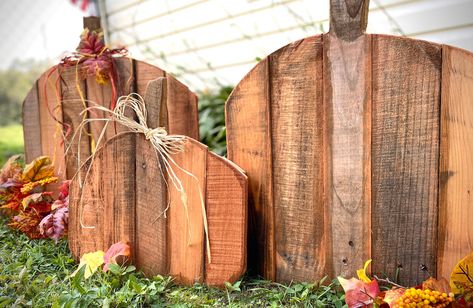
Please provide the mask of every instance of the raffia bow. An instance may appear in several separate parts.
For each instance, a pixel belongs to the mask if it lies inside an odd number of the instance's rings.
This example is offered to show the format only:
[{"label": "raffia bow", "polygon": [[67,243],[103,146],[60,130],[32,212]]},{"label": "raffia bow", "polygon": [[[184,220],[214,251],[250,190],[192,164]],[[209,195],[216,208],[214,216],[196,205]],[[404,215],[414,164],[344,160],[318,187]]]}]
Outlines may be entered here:
[{"label": "raffia bow", "polygon": [[[187,195],[181,181],[175,172],[175,168],[180,170],[195,181],[198,186],[199,195],[201,203],[204,228],[206,239],[206,245],[209,262],[211,262],[210,243],[208,233],[208,226],[205,205],[199,180],[190,172],[179,166],[173,158],[172,155],[183,152],[185,147],[185,136],[179,135],[169,135],[164,127],[150,128],[146,124],[147,112],[144,100],[138,93],[132,93],[128,95],[119,97],[115,109],[111,110],[103,106],[97,105],[89,107],[82,111],[81,115],[88,113],[86,112],[102,111],[110,117],[98,118],[84,118],[76,130],[72,138],[76,138],[77,133],[80,142],[85,125],[91,122],[99,121],[106,122],[96,143],[97,149],[101,142],[110,122],[116,122],[126,127],[132,132],[143,134],[152,144],[158,159],[164,166],[164,173],[159,163],[163,178],[168,186],[166,175],[168,176],[176,190],[180,193],[182,203],[185,209],[186,217],[188,223],[189,243],[192,235],[190,229],[190,222],[188,214],[188,208]],[[76,175],[81,189],[79,203],[79,217],[81,228],[96,228],[93,226],[86,226],[83,222],[82,187],[88,176],[95,158],[96,151],[90,157],[90,163],[87,169],[84,180],[82,181],[80,169],[80,147],[77,154],[78,168]],[[127,108],[133,110],[137,120],[126,115]],[[169,200],[167,207],[158,217],[164,216],[166,219],[166,213],[169,208]],[[65,152],[69,151],[70,145]]]}]

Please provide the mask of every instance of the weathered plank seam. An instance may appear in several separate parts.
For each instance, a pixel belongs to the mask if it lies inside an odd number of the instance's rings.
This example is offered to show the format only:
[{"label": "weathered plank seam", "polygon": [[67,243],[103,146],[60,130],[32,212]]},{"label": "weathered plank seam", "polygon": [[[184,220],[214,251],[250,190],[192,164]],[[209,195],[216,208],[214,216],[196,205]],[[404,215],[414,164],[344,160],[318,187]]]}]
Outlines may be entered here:
[{"label": "weathered plank seam", "polygon": [[[273,234],[270,239],[272,242],[272,252],[270,268],[271,268],[271,277],[267,277],[271,280],[275,280],[277,276],[276,273],[277,268],[276,263],[276,256],[277,252],[276,245],[276,233],[274,230],[276,227],[275,211],[274,196],[274,183],[273,160],[273,140],[271,120],[272,120],[271,114],[272,96],[271,86],[272,82],[271,69],[271,57],[268,55],[267,60],[266,70],[267,92],[266,96],[267,96],[266,102],[267,106],[267,139],[269,144],[267,146],[268,151],[267,154],[270,159],[268,160],[270,173],[270,192],[269,197],[271,201],[267,203],[270,208],[263,209],[263,215],[267,216],[268,209],[271,213],[272,222],[272,226],[269,227]],[[266,255],[268,249],[266,246],[264,259],[268,259]],[[265,233],[269,232],[268,231],[268,227],[265,225]],[[268,260],[264,260],[264,264],[266,264]],[[266,234],[265,238],[269,238]],[[267,268],[267,265],[264,266]]]}]

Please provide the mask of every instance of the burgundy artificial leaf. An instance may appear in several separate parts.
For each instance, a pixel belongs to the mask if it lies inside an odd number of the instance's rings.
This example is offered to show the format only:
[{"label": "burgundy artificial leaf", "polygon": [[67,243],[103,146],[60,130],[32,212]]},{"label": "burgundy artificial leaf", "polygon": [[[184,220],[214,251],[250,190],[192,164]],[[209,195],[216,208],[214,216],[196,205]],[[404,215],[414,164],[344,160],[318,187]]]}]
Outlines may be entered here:
[{"label": "burgundy artificial leaf", "polygon": [[69,211],[67,207],[57,209],[55,212],[49,214],[40,221],[39,225],[39,229],[41,234],[50,238],[54,239],[56,243],[59,239],[67,233],[68,220],[69,216]]},{"label": "burgundy artificial leaf", "polygon": [[116,259],[118,258],[116,257],[122,256],[126,257],[130,256],[130,246],[126,243],[125,243],[121,241],[120,242],[113,244],[107,251],[104,256],[104,263],[103,272],[107,272],[111,263],[115,264],[117,263]]}]

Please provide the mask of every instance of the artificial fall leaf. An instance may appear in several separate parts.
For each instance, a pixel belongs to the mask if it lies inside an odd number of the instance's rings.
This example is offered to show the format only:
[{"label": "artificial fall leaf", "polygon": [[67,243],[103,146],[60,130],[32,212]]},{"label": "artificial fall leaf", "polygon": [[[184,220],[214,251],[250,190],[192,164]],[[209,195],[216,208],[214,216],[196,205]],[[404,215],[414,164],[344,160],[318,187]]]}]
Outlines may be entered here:
[{"label": "artificial fall leaf", "polygon": [[113,244],[107,251],[104,256],[104,267],[102,271],[107,272],[110,264],[117,264],[117,260],[116,262],[117,257],[122,256],[126,257],[130,256],[130,246],[126,243],[125,243],[121,241],[120,242]]},{"label": "artificial fall leaf", "polygon": [[57,200],[55,200],[51,207],[51,210],[55,211],[54,210],[66,207],[68,207],[69,203],[69,192],[70,180],[65,180],[67,181],[63,181],[59,189],[60,191],[59,195]]},{"label": "artificial fall leaf", "polygon": [[456,295],[462,295],[468,302],[469,300],[473,301],[473,252],[468,255],[458,262],[451,274],[450,281],[450,285],[452,292]]},{"label": "artificial fall leaf", "polygon": [[362,281],[355,278],[347,279],[341,277],[337,277],[340,283],[345,292],[345,301],[349,308],[353,308],[369,306],[373,304],[375,299],[380,292],[379,286],[376,280],[372,280],[371,282],[367,283]]},{"label": "artificial fall leaf", "polygon": [[22,168],[21,163],[22,159],[22,155],[15,155],[11,157],[10,157],[6,163],[4,165],[0,171],[0,185],[2,185],[8,181],[12,182],[16,182],[14,180],[18,183],[21,177]]},{"label": "artificial fall leaf", "polygon": [[21,212],[17,215],[13,217],[10,223],[8,224],[11,228],[16,229],[26,234],[31,239],[41,238],[45,237],[39,232],[38,225],[42,219],[38,214],[33,211],[27,212]]},{"label": "artificial fall leaf", "polygon": [[49,203],[52,201],[52,192],[39,192],[41,193],[36,193],[29,195],[22,200],[22,209],[23,211],[32,206],[33,205],[41,203],[47,203],[49,204],[48,208],[47,212],[51,210],[51,206]]},{"label": "artificial fall leaf", "polygon": [[27,183],[32,182],[40,181],[44,179],[54,177],[54,167],[51,163],[50,157],[46,156],[40,156],[31,162],[30,164],[26,165],[23,171],[22,178],[23,182]]},{"label": "artificial fall leaf", "polygon": [[86,253],[81,257],[79,266],[78,267],[71,275],[71,277],[75,276],[83,266],[86,266],[84,276],[85,280],[86,279],[93,275],[92,274],[96,272],[99,267],[104,263],[104,252],[100,250],[99,251],[88,253]]},{"label": "artificial fall leaf", "polygon": [[21,191],[23,194],[27,194],[32,192],[36,187],[40,187],[48,184],[57,182],[59,178],[55,177],[49,177],[38,181],[27,183],[22,186]]},{"label": "artificial fall leaf", "polygon": [[91,31],[87,28],[85,28],[82,33],[80,37],[80,41],[79,45],[76,50],[81,54],[92,55],[98,55],[104,50],[105,46],[104,39],[104,35],[101,30],[95,31]]},{"label": "artificial fall leaf", "polygon": [[384,299],[383,299],[385,303],[386,303],[391,307],[393,307],[398,299],[405,293],[406,289],[404,288],[393,288],[385,292]]},{"label": "artificial fall leaf", "polygon": [[39,224],[39,229],[41,234],[50,238],[54,239],[57,244],[58,239],[66,234],[67,230],[69,214],[69,211],[67,207],[62,207],[44,217]]},{"label": "artificial fall leaf", "polygon": [[367,260],[364,265],[364,268],[357,270],[357,275],[360,280],[366,283],[372,282],[371,281],[371,279],[367,276],[366,271],[368,267],[372,261],[371,259],[369,260]]},{"label": "artificial fall leaf", "polygon": [[66,180],[62,182],[59,188],[59,193],[58,198],[59,200],[63,200],[69,196],[69,189],[71,181],[72,180]]},{"label": "artificial fall leaf", "polygon": [[440,279],[436,279],[432,277],[430,277],[422,283],[422,289],[426,289],[438,291],[442,293],[444,293],[449,294],[451,291],[450,287],[446,279],[442,278]]}]

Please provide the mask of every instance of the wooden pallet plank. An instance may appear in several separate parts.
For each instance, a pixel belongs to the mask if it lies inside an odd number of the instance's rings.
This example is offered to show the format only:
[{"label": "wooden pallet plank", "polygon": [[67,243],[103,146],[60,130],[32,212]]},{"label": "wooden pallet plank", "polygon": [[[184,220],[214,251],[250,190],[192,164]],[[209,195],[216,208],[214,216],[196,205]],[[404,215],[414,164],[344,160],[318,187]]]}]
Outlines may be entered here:
[{"label": "wooden pallet plank", "polygon": [[237,86],[228,99],[226,106],[227,143],[228,157],[246,171],[249,177],[248,188],[249,207],[248,220],[248,268],[262,274],[266,279],[275,280],[274,239],[272,180],[271,135],[269,112],[270,97],[269,90],[269,70],[268,57],[259,63]]},{"label": "wooden pallet plank", "polygon": [[438,196],[439,121],[440,89],[441,51],[439,46],[431,43],[381,35],[374,35],[372,44],[373,90],[372,143],[372,242],[373,271],[378,274],[385,274],[394,279],[397,268],[401,269],[399,282],[404,285],[415,285],[436,271]]},{"label": "wooden pallet plank", "polygon": [[[164,166],[160,165],[160,161],[155,150],[149,141],[142,136],[137,136],[136,161],[136,214],[135,255],[136,264],[146,275],[152,275],[169,273],[167,255],[167,221],[165,212],[168,204],[167,200],[168,196],[167,193],[168,189],[164,174]],[[163,122],[167,122],[167,115],[162,108],[166,106],[166,78],[162,77],[149,82],[145,95],[145,99],[148,114],[147,121],[148,126],[154,128],[163,125]]]},{"label": "wooden pallet plank", "polygon": [[149,81],[153,80],[160,77],[166,77],[164,71],[157,67],[147,63],[138,60],[134,60],[134,69],[135,87],[135,91],[139,94],[144,98],[146,93],[146,89],[148,85]]},{"label": "wooden pallet plank", "polygon": [[167,87],[168,85],[167,93],[168,97],[167,107],[169,118],[173,120],[169,122],[169,133],[174,134],[185,135],[197,140],[199,140],[199,133],[197,97],[184,85],[171,76],[167,76]]},{"label": "wooden pallet plank", "polygon": [[[111,205],[105,204],[104,191],[100,184],[105,183],[101,177],[103,165],[99,163],[95,163],[86,177],[89,160],[80,170],[81,177],[76,177],[70,185],[71,189],[69,206],[70,216],[69,214],[68,237],[69,247],[73,256],[77,261],[85,253],[106,249],[103,236],[104,232],[103,222],[105,209]],[[98,152],[95,159],[100,161],[103,157],[103,153]]]},{"label": "wooden pallet plank", "polygon": [[36,158],[42,155],[41,136],[41,131],[38,94],[38,82],[36,81],[31,89],[28,93],[23,103],[22,110],[23,133],[25,148],[25,160],[27,164]]},{"label": "wooden pallet plank", "polygon": [[[125,96],[131,93],[135,92],[134,67],[133,63],[133,59],[126,57],[120,57],[116,58],[113,58],[113,64],[116,71],[117,79],[116,77],[117,95],[117,99],[122,96]],[[129,131],[129,129],[121,125],[117,124],[113,124],[115,128],[117,133]],[[131,118],[136,117],[134,113],[130,108],[125,111],[126,116]]]},{"label": "wooden pallet plank", "polygon": [[131,245],[136,242],[134,237],[135,231],[135,160],[135,154],[136,134],[132,133],[123,133],[113,138],[103,148],[103,159],[96,162],[104,165],[103,171],[101,177],[103,184],[103,195],[106,208],[104,210],[104,241],[105,249],[120,241],[127,242]]},{"label": "wooden pallet plank", "polygon": [[[86,78],[86,89],[88,103],[88,107],[99,106],[103,106],[111,110],[113,105],[112,98],[112,85],[110,80],[103,84],[97,83],[95,76]],[[100,136],[105,125],[105,121],[94,121],[89,123],[91,135],[90,139],[92,152],[97,149],[97,144],[99,141]],[[101,147],[105,142],[113,137],[117,133],[115,127],[116,127],[115,123],[109,123],[107,128],[98,147]],[[109,114],[105,112],[97,110],[91,110],[89,113],[89,119],[99,119],[108,118]]]},{"label": "wooden pallet plank", "polygon": [[326,108],[329,149],[328,160],[329,167],[328,177],[329,205],[331,218],[332,263],[335,275],[341,275],[345,277],[354,276],[356,272],[371,256],[371,206],[370,183],[371,169],[370,158],[371,146],[371,38],[367,35],[363,35],[351,41],[346,41],[330,33],[323,36],[324,52],[324,99]]},{"label": "wooden pallet plank", "polygon": [[323,54],[321,36],[315,36],[290,44],[270,56],[270,78],[271,108],[270,106],[273,170],[274,206],[276,281],[305,281],[323,277],[327,272],[327,253],[325,208],[323,200],[324,180],[323,150],[324,145],[323,134],[323,102],[322,98],[323,88],[322,80]]},{"label": "wooden pallet plank", "polygon": [[[107,250],[111,245],[120,241],[127,242],[132,245],[135,241],[135,143],[136,133],[122,133],[104,143],[105,144],[96,151],[94,161],[89,160],[81,169],[82,179],[75,178],[72,184],[71,215],[70,248],[76,259],[88,252],[99,250]],[[79,183],[80,179],[83,183],[81,194]],[[92,166],[87,176],[87,169],[91,162]],[[83,226],[81,226],[79,219],[82,215],[83,219]]]},{"label": "wooden pallet plank", "polygon": [[438,261],[437,276],[448,278],[457,262],[473,250],[473,228],[471,228],[471,217],[473,217],[472,197],[473,193],[473,165],[471,159],[473,152],[473,122],[471,118],[473,111],[473,55],[463,50],[444,45],[442,57],[442,84],[440,162],[440,184]]},{"label": "wooden pallet plank", "polygon": [[[79,86],[82,92],[85,93],[85,81],[81,79],[76,71],[76,67],[66,67],[60,72],[61,76],[62,104],[63,120],[67,127],[70,131],[67,137],[66,150],[69,151],[65,154],[66,166],[66,174],[68,179],[71,179],[76,173],[79,168],[87,159],[91,153],[90,148],[89,129],[89,125],[86,125],[82,131],[82,135],[79,141],[79,132],[74,137],[74,134],[81,123],[83,118],[80,114],[87,107],[87,103],[82,101],[80,94],[77,88]],[[80,162],[78,160],[80,156]],[[78,152],[80,148],[80,153]]]},{"label": "wooden pallet plank", "polygon": [[206,207],[209,232],[211,259],[211,263],[208,263],[208,257],[206,254],[205,273],[205,281],[206,285],[221,286],[227,281],[233,283],[243,275],[246,268],[247,204],[247,177],[239,168],[229,161],[209,151],[207,158],[207,186]]},{"label": "wooden pallet plank", "polygon": [[[63,136],[63,128],[61,124],[63,118],[61,104],[61,88],[58,71],[54,70],[50,75],[49,71],[41,76],[38,81],[38,89],[39,109],[41,136],[42,154],[50,156],[55,168],[55,173],[61,180],[66,178]],[[51,184],[49,187],[54,191],[56,191],[60,184]]]},{"label": "wooden pallet plank", "polygon": [[[170,207],[168,213],[168,259],[170,263],[170,274],[175,277],[178,282],[190,285],[196,282],[203,282],[204,278],[204,247],[205,241],[203,223],[203,217],[200,191],[205,202],[206,190],[206,173],[207,147],[191,139],[187,139],[185,145],[185,151],[171,156],[179,166],[194,175],[195,179],[176,167],[173,168],[177,176],[180,179],[185,190],[187,202],[186,209],[182,200],[183,196],[179,193],[173,185],[170,178],[168,177]],[[192,156],[187,154],[192,152]]]}]

